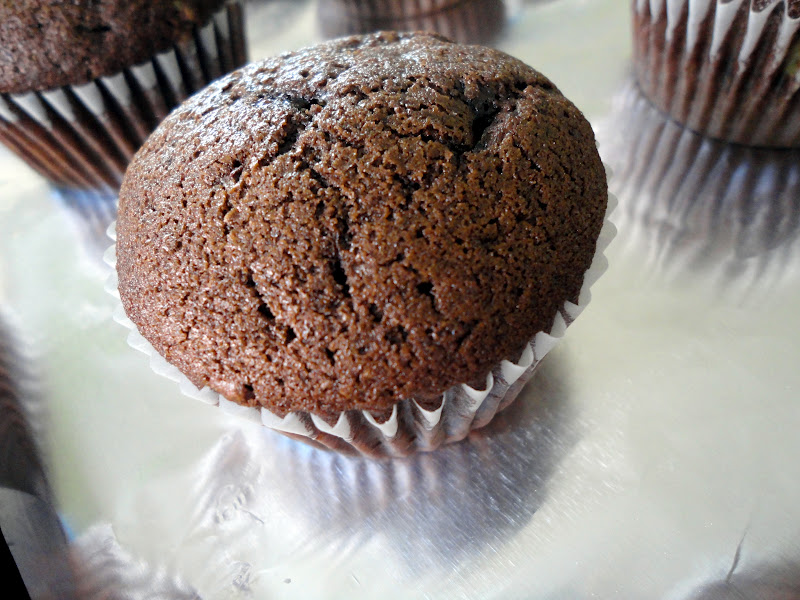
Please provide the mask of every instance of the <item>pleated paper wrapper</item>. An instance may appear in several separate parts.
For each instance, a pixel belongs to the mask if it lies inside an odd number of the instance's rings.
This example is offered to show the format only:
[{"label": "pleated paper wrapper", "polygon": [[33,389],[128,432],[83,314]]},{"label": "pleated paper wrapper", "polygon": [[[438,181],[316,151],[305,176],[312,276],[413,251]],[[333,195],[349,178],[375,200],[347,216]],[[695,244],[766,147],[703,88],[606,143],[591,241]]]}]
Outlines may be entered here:
[{"label": "pleated paper wrapper", "polygon": [[101,190],[97,198],[114,197],[130,159],[156,125],[180,102],[215,79],[243,64],[246,58],[241,1],[234,1],[216,12],[205,26],[196,28],[191,37],[156,55],[150,60],[85,84],[19,94],[0,94],[0,141],[32,167],[58,187],[69,189]]},{"label": "pleated paper wrapper", "polygon": [[800,147],[800,3],[789,4],[786,0],[767,0],[761,8],[756,8],[756,0],[633,0],[634,42],[634,67],[639,84],[645,95],[672,118],[694,130],[711,137],[751,146]]}]

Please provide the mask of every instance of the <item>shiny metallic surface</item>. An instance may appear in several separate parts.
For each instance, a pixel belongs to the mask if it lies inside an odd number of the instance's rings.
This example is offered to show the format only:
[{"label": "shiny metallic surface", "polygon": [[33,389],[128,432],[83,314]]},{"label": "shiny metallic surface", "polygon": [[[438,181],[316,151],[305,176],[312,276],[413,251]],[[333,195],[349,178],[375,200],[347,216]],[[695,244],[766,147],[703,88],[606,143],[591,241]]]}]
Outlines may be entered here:
[{"label": "shiny metallic surface", "polygon": [[4,323],[0,319],[0,529],[31,597],[38,599],[52,598],[68,600],[75,597],[76,589],[66,538],[55,510],[29,417],[36,412],[36,403],[21,381],[24,377],[24,362],[20,356],[18,343],[8,332]]},{"label": "shiny metallic surface", "polygon": [[[592,289],[593,300],[515,403],[484,430],[449,448],[399,461],[371,461],[317,451],[182,396],[174,384],[153,373],[143,357],[126,345],[124,331],[111,320],[115,300],[102,291],[106,275],[73,212],[9,154],[0,150],[0,299],[40,364],[49,410],[46,460],[60,515],[74,529],[75,558],[103,584],[90,586],[84,597],[104,597],[100,590],[128,588],[134,597],[271,598],[788,598],[800,598],[800,382],[797,305],[800,294],[800,155],[722,145],[679,128],[651,108],[630,82],[629,5],[618,0],[554,0],[550,2],[505,2],[505,22],[492,44],[543,70],[587,115],[595,127],[619,207],[612,217],[620,232],[606,252],[611,267]],[[258,58],[323,39],[318,2],[254,2],[247,3],[252,57]]]}]

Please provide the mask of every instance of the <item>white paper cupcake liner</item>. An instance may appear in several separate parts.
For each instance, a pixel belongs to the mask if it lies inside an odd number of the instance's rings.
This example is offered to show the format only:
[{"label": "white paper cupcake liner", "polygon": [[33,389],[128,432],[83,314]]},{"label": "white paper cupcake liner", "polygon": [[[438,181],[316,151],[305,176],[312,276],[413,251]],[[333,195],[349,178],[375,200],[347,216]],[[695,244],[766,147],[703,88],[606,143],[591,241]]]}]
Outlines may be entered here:
[{"label": "white paper cupcake liner", "polygon": [[118,189],[127,163],[150,132],[177,104],[208,83],[245,62],[242,9],[238,0],[216,12],[205,26],[196,29],[192,37],[155,56],[150,60],[110,76],[101,77],[83,85],[67,86],[45,91],[20,94],[0,94],[0,141],[58,187]]},{"label": "white paper cupcake liner", "polygon": [[634,0],[634,65],[638,81],[643,91],[659,108],[690,128],[709,136],[751,146],[800,147],[800,13],[782,0],[770,0],[762,10],[753,9],[754,0]]},{"label": "white paper cupcake liner", "polygon": [[[550,331],[537,333],[525,347],[516,361],[503,360],[487,375],[484,389],[479,390],[465,384],[453,386],[444,392],[441,405],[436,410],[427,410],[410,398],[396,404],[387,420],[380,422],[368,411],[344,411],[334,425],[314,414],[298,410],[281,418],[265,408],[246,407],[229,401],[209,388],[197,389],[177,368],[166,361],[141,335],[133,322],[128,319],[120,301],[114,312],[114,319],[129,330],[128,345],[149,356],[152,371],[176,382],[185,395],[219,407],[226,412],[247,419],[308,443],[341,452],[376,457],[404,457],[419,451],[431,451],[443,444],[462,440],[473,430],[488,424],[496,414],[510,404],[533,374],[543,358],[563,336],[567,328],[584,309],[591,299],[590,288],[609,266],[603,252],[616,234],[616,229],[608,218],[616,205],[616,199],[609,194],[607,210],[592,264],[585,274],[577,304],[568,301],[556,315]],[[105,260],[112,268],[105,290],[119,299],[115,249],[113,245],[106,253]],[[109,230],[109,237],[117,239],[113,226]]]}]

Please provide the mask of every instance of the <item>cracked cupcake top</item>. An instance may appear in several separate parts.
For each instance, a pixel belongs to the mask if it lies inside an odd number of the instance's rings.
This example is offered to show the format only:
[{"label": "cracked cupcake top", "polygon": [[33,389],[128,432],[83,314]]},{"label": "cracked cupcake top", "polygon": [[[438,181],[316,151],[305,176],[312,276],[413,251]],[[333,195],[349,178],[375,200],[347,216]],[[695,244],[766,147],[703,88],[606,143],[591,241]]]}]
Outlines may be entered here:
[{"label": "cracked cupcake top", "polygon": [[129,316],[158,352],[200,386],[207,384],[231,400],[282,414],[305,409],[327,417],[348,409],[384,411],[406,397],[437,405],[436,397],[455,383],[480,382],[499,360],[513,358],[538,331],[548,331],[563,302],[576,300],[595,250],[607,202],[605,175],[588,121],[544,76],[506,54],[486,48],[458,45],[433,35],[385,33],[339,40],[253,64],[214,83],[171,114],[141,148],[129,168],[120,193],[117,253],[120,297]]}]

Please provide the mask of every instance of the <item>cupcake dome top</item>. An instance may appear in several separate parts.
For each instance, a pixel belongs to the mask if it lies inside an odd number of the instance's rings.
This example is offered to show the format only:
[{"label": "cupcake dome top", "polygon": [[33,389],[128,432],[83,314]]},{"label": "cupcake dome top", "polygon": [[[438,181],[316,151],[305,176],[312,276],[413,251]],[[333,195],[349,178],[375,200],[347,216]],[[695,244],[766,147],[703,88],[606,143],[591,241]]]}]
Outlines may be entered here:
[{"label": "cupcake dome top", "polygon": [[542,74],[501,52],[476,46],[462,46],[433,35],[384,33],[339,40],[251,65],[216,82],[171,114],[142,147],[128,170],[120,193],[117,251],[119,290],[127,314],[157,351],[199,385],[207,384],[231,400],[281,413],[299,409],[327,415],[350,409],[383,410],[405,398],[430,399],[456,383],[480,381],[501,359],[513,357],[538,331],[548,330],[564,301],[575,301],[594,253],[607,202],[606,180],[589,123]]},{"label": "cupcake dome top", "polygon": [[213,12],[223,5],[225,0],[104,0],[100,2],[89,0],[0,0],[0,93],[19,93],[49,89],[66,85],[79,85],[144,61],[192,33],[193,28],[206,22]]}]

